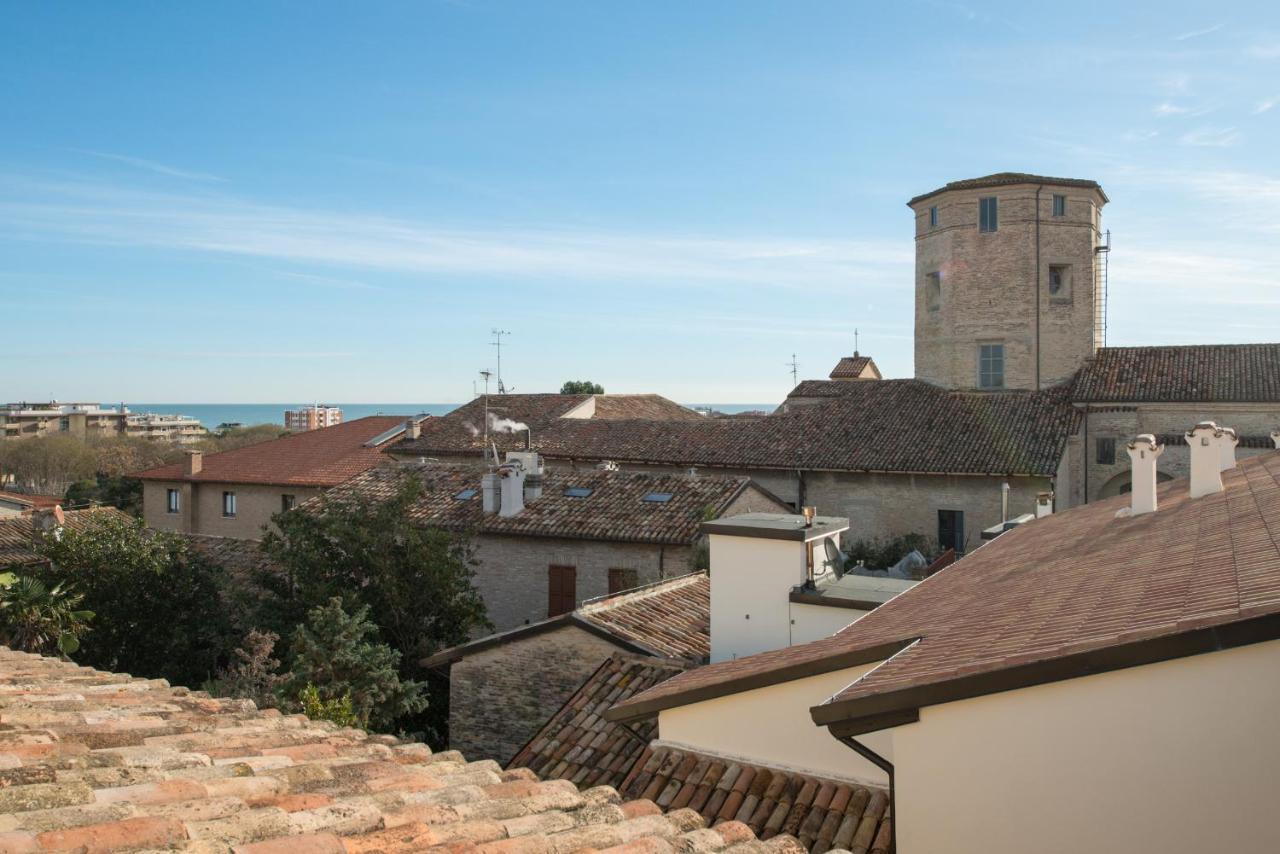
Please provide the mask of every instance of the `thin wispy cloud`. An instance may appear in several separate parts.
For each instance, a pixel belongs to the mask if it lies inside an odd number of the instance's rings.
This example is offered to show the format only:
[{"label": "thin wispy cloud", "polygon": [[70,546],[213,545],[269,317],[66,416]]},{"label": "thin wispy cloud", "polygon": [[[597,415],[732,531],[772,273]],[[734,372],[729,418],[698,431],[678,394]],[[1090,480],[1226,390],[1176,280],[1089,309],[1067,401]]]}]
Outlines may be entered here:
[{"label": "thin wispy cloud", "polygon": [[226,179],[212,174],[182,169],[155,161],[130,156],[98,151],[75,149],[81,153],[97,158],[116,162],[154,173],[189,180],[217,183],[225,183]]},{"label": "thin wispy cloud", "polygon": [[1249,47],[1248,52],[1252,57],[1260,59],[1269,60],[1280,59],[1280,40],[1275,41],[1256,43]]},{"label": "thin wispy cloud", "polygon": [[32,184],[20,178],[0,176],[0,221],[11,238],[205,252],[282,261],[337,269],[591,281],[642,280],[684,286],[742,282],[787,289],[845,289],[852,285],[895,287],[914,257],[910,239],[882,241],[776,236],[699,236],[553,228],[465,228],[358,213],[329,212],[262,204],[224,196],[161,194],[91,183]]},{"label": "thin wispy cloud", "polygon": [[1268,112],[1274,108],[1278,104],[1280,104],[1280,98],[1269,98],[1258,103],[1252,112],[1256,115]]},{"label": "thin wispy cloud", "polygon": [[283,278],[297,280],[322,287],[356,290],[383,290],[379,286],[363,281],[306,273],[286,271],[271,271],[273,275]]},{"label": "thin wispy cloud", "polygon": [[1228,147],[1236,145],[1240,140],[1240,132],[1234,127],[1209,127],[1192,130],[1184,134],[1178,140],[1183,145],[1199,147]]},{"label": "thin wispy cloud", "polygon": [[1190,112],[1190,108],[1173,104],[1167,101],[1161,103],[1152,109],[1153,114],[1163,117],[1168,116],[1183,115]]},{"label": "thin wispy cloud", "polygon": [[1220,23],[1206,28],[1194,30],[1177,35],[1173,37],[1173,41],[1186,41],[1208,35],[1222,30],[1225,25],[1224,23]]}]

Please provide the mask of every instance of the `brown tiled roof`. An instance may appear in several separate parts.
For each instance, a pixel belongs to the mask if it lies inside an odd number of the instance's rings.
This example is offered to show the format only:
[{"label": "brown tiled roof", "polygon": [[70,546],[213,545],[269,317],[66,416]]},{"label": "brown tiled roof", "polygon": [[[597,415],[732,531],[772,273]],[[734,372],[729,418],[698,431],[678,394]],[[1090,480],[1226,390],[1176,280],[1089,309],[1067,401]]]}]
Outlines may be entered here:
[{"label": "brown tiled roof", "polygon": [[[881,472],[1054,476],[1066,441],[1078,425],[1079,415],[1070,404],[1069,390],[1061,387],[1040,392],[981,393],[948,391],[917,380],[882,380],[872,382],[803,381],[792,396],[827,398],[814,404],[754,420],[704,418],[689,422],[663,422],[644,420],[556,419],[534,435],[534,447],[548,458],[691,466]],[[449,445],[448,437],[426,431],[415,452],[428,456],[475,452],[469,434],[465,443]]]},{"label": "brown tiled roof", "polygon": [[604,720],[602,713],[615,704],[680,672],[685,665],[657,659],[615,655],[604,661],[601,665],[513,758],[511,767],[527,767],[542,777],[568,780],[579,786],[607,785],[617,787],[626,779],[657,729],[655,720],[646,720],[633,729]]},{"label": "brown tiled roof", "polygon": [[[1238,624],[1253,632],[1277,631],[1280,597],[1280,451],[1245,459],[1223,475],[1225,492],[1192,500],[1185,478],[1158,486],[1158,512],[1118,519],[1130,496],[1119,496],[1037,520],[1006,533],[856,621],[830,638],[701,668],[671,679],[631,701],[631,713],[688,702],[687,698],[728,693],[747,682],[757,685],[889,658],[839,693],[832,708],[817,706],[814,718],[824,722],[946,701],[947,692],[1000,673],[1009,679],[1047,662],[1058,662],[1057,680],[1103,669],[1104,652],[1113,651],[1131,665],[1161,651],[1153,643],[1176,636],[1183,638],[1182,655],[1223,647],[1233,637],[1225,628]],[[1259,619],[1273,628],[1254,626]]]},{"label": "brown tiled roof", "polygon": [[668,421],[700,421],[706,417],[662,396],[654,394],[607,395],[596,395],[594,418],[610,420],[635,419],[644,419]]},{"label": "brown tiled roof", "polygon": [[368,416],[333,426],[290,435],[241,448],[204,456],[202,470],[192,477],[184,474],[185,461],[148,470],[134,475],[145,480],[261,484],[324,487],[333,486],[376,465],[384,458],[382,453],[386,446],[369,447],[367,443],[387,431],[406,422],[405,416]]},{"label": "brown tiled roof", "polygon": [[56,496],[20,493],[0,490],[0,500],[23,504],[27,506],[22,512],[27,512],[32,509],[50,508],[63,503],[64,499]]},{"label": "brown tiled roof", "polygon": [[709,582],[705,573],[693,573],[589,601],[573,611],[542,621],[495,634],[444,650],[423,661],[424,666],[439,666],[495,646],[572,624],[613,641],[630,652],[700,663],[708,660],[710,648],[709,621]]},{"label": "brown tiled roof", "polygon": [[830,380],[847,379],[859,379],[869,366],[872,370],[876,378],[880,378],[880,372],[870,357],[866,357],[855,354],[854,356],[842,357],[829,374]]},{"label": "brown tiled roof", "polygon": [[[690,544],[698,540],[701,521],[718,517],[745,490],[755,488],[748,477],[696,477],[596,470],[546,474],[541,497],[527,502],[522,512],[510,518],[482,513],[481,468],[432,464],[380,466],[350,480],[332,493],[336,497],[355,495],[369,499],[384,498],[394,493],[405,477],[416,477],[425,488],[409,516],[425,525],[490,534],[649,543]],[[566,495],[569,488],[590,489],[590,494],[582,498]],[[645,501],[645,496],[656,493],[671,495],[666,502]],[[472,488],[477,492],[463,500],[454,497]],[[303,505],[309,509],[323,506],[316,498]]]},{"label": "brown tiled roof", "polygon": [[1080,371],[1075,382],[1074,397],[1077,402],[1203,402],[1207,403],[1258,402],[1280,403],[1280,343],[1259,344],[1209,345],[1101,348],[1094,359]]},{"label": "brown tiled roof", "polygon": [[274,568],[278,566],[260,549],[261,541],[185,533],[178,535],[186,542],[189,554],[195,554],[222,568],[235,577],[252,578],[255,571]]},{"label": "brown tiled roof", "polygon": [[795,837],[806,850],[818,854],[834,849],[881,854],[888,852],[892,835],[888,793],[882,789],[862,786],[655,744],[646,749],[619,790],[627,797],[645,797],[671,809],[688,808],[697,812],[710,824],[735,820],[748,826],[763,840],[782,834]]},{"label": "brown tiled roof", "polygon": [[915,197],[908,201],[908,206],[912,206],[921,201],[948,191],[977,189],[1022,184],[1039,184],[1097,189],[1106,201],[1107,197],[1098,182],[1088,179],[1062,178],[1015,172],[1002,172],[976,178],[959,180],[950,182],[942,187]]},{"label": "brown tiled roof", "polygon": [[[32,515],[24,515],[0,518],[0,567],[10,567],[40,563],[43,559],[34,551],[33,534],[33,519]],[[85,509],[64,511],[65,527],[74,531],[84,530],[93,520],[109,516],[131,519],[128,515],[113,507],[94,507]]]},{"label": "brown tiled roof", "polygon": [[[725,822],[711,830],[694,810],[661,811],[650,801],[624,801],[609,786],[580,790],[563,780],[541,782],[528,769],[502,770],[494,761],[468,761],[458,752],[433,753],[428,747],[278,712],[257,710],[250,701],[210,699],[207,694],[0,648],[0,851],[101,851],[187,849],[248,854],[394,854],[430,849],[487,853],[607,850],[628,844],[640,850],[718,851],[742,843],[758,844],[746,825]],[[769,841],[772,850],[799,851],[794,839]]]}]

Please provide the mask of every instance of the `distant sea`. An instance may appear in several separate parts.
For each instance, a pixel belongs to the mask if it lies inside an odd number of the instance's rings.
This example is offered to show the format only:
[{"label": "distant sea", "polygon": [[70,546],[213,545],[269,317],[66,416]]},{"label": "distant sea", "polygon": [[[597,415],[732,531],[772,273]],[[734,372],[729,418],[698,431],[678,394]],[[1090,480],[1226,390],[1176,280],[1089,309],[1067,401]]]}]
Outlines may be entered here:
[{"label": "distant sea", "polygon": [[[311,404],[270,403],[262,404],[156,403],[135,403],[126,401],[125,405],[134,413],[182,414],[196,418],[208,429],[212,430],[224,423],[240,423],[246,426],[261,424],[283,425],[284,410],[302,408]],[[371,415],[397,415],[406,416],[420,414],[443,415],[462,405],[457,403],[336,403],[342,409],[344,422]],[[772,411],[777,404],[685,404],[692,407],[709,407],[729,414],[754,410]],[[106,402],[106,406],[119,405]]]}]

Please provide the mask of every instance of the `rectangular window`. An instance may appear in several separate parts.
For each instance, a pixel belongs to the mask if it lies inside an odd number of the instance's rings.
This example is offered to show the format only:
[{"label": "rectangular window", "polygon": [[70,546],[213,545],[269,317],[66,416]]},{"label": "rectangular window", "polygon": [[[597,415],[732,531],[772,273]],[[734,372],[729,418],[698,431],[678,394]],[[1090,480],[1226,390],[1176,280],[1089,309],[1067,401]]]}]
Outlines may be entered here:
[{"label": "rectangular window", "polygon": [[963,554],[965,550],[964,512],[956,510],[938,510],[938,542],[941,550],[954,549],[957,555]]},{"label": "rectangular window", "polygon": [[980,211],[979,214],[979,228],[980,232],[995,232],[998,228],[998,203],[996,197],[984,197],[979,200]]},{"label": "rectangular window", "polygon": [[296,506],[296,496],[292,494],[281,494],[281,512],[287,512]]},{"label": "rectangular window", "polygon": [[1100,437],[1096,439],[1096,462],[1100,465],[1114,465],[1116,461],[1116,442],[1115,438],[1107,437]]},{"label": "rectangular window", "polygon": [[228,518],[234,518],[236,515],[236,492],[224,491],[222,494],[222,516]]},{"label": "rectangular window", "polygon": [[638,570],[626,568],[609,568],[608,573],[608,591],[610,595],[638,587]]},{"label": "rectangular window", "polygon": [[926,304],[929,309],[936,309],[940,307],[941,297],[941,276],[940,272],[930,272],[925,275]]},{"label": "rectangular window", "polygon": [[1048,287],[1050,296],[1059,299],[1070,299],[1070,269],[1068,265],[1050,265],[1048,272]]},{"label": "rectangular window", "polygon": [[170,487],[167,491],[167,512],[171,514],[175,514],[180,512],[180,490]]},{"label": "rectangular window", "polygon": [[1004,387],[1004,344],[984,344],[980,346],[979,359],[979,388],[986,389],[999,389]]},{"label": "rectangular window", "polygon": [[1052,202],[1052,215],[1055,217],[1064,217],[1066,214],[1066,199],[1065,195],[1058,195],[1054,194]]},{"label": "rectangular window", "polygon": [[929,223],[930,227],[937,227],[938,223],[938,210],[936,206],[932,206],[929,210]]},{"label": "rectangular window", "polygon": [[576,567],[563,565],[550,565],[548,573],[548,617],[553,617],[573,611],[576,606]]}]

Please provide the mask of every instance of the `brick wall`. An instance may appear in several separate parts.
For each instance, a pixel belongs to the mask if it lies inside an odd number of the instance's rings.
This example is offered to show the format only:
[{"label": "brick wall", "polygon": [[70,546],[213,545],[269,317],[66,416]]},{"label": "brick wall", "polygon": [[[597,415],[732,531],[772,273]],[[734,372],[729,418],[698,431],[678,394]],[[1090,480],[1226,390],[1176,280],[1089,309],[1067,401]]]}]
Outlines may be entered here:
[{"label": "brick wall", "polygon": [[567,626],[513,641],[473,654],[452,665],[450,675],[450,747],[463,751],[465,755],[489,757],[505,764],[568,699],[577,688],[619,647],[576,626]]}]

